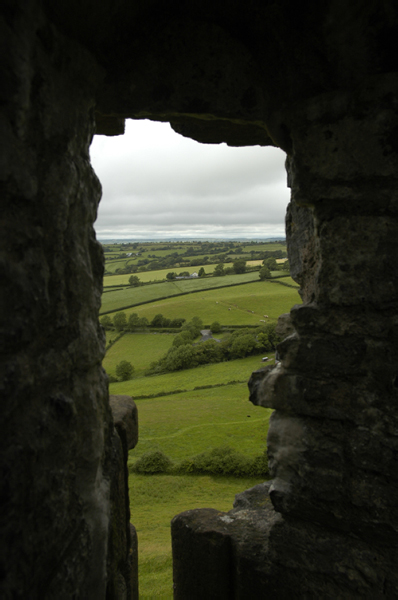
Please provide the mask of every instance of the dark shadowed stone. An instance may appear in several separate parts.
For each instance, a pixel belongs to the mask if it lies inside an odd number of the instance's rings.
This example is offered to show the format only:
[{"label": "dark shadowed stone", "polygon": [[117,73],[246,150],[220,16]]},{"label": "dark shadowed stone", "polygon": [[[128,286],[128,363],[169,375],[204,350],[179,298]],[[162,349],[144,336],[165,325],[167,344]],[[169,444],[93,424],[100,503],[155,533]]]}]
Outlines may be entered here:
[{"label": "dark shadowed stone", "polygon": [[268,481],[257,485],[245,491],[240,493],[235,496],[235,500],[233,505],[235,509],[259,509],[264,508],[266,504],[270,502],[269,494],[269,490],[273,481]]},{"label": "dark shadowed stone", "polygon": [[262,384],[264,380],[271,372],[275,367],[275,365],[268,365],[253,372],[252,373],[249,380],[248,385],[250,391],[249,400],[255,405],[262,405],[263,400],[263,396],[259,394]]},{"label": "dark shadowed stone", "polygon": [[111,505],[111,513],[108,552],[108,567],[107,600],[134,600],[138,598],[138,544],[136,530],[130,523],[130,514],[127,459],[129,449],[135,446],[138,440],[138,414],[136,406],[131,397],[119,395],[110,396],[110,404],[115,424],[114,434],[112,440],[112,452]]},{"label": "dark shadowed stone", "polygon": [[136,445],[138,441],[138,412],[134,401],[130,396],[124,395],[111,395],[109,398],[110,404],[115,426],[122,441],[126,446],[127,450],[133,449]]},{"label": "dark shadowed stone", "polygon": [[[254,403],[274,409],[268,436],[269,463],[274,476],[269,503],[227,514],[209,509],[185,513],[173,520],[176,598],[288,598],[334,600],[398,598],[398,390],[396,382],[398,359],[398,136],[396,40],[398,36],[397,2],[314,2],[245,0],[204,2],[103,0],[77,0],[4,0],[0,6],[2,36],[0,181],[2,205],[0,244],[1,311],[1,428],[0,597],[39,600],[128,600],[137,592],[132,570],[126,459],[128,448],[137,443],[135,413],[122,402],[113,426],[105,374],[101,366],[105,345],[98,319],[103,281],[103,254],[93,229],[102,188],[90,165],[89,147],[95,130],[110,135],[122,132],[124,118],[169,121],[179,133],[209,143],[277,145],[288,153],[286,164],[291,195],[286,221],[287,245],[292,277],[299,283],[303,305],[291,309],[294,331],[278,347],[281,363],[252,377]],[[261,490],[237,501],[261,503]]]},{"label": "dark shadowed stone", "polygon": [[105,135],[110,136],[123,135],[125,131],[125,119],[102,114],[96,110],[95,116],[96,134],[99,135]]},{"label": "dark shadowed stone", "polygon": [[130,523],[130,532],[131,548],[129,554],[130,571],[131,579],[131,584],[130,582],[131,590],[131,600],[139,600],[139,584],[138,561],[138,540],[136,528]]},{"label": "dark shadowed stone", "polygon": [[280,315],[275,329],[275,333],[281,338],[283,339],[294,333],[294,327],[292,323],[290,313],[285,313]]},{"label": "dark shadowed stone", "polygon": [[227,514],[213,509],[198,509],[184,512],[174,518],[171,525],[172,529],[174,596],[176,600],[189,598],[193,600],[212,599],[236,599],[240,600],[262,598],[266,592],[274,595],[278,588],[277,580],[274,576],[267,556],[269,532],[273,524],[282,518],[274,512],[272,505],[266,495],[267,483],[238,496],[236,507]]}]

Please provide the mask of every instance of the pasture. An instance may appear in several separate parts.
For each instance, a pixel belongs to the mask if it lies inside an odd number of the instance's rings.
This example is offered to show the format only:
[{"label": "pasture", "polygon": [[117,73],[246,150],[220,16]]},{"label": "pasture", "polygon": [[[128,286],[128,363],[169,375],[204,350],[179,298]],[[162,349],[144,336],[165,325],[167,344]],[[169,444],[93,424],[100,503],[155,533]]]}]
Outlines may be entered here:
[{"label": "pasture", "polygon": [[139,441],[137,447],[129,453],[129,460],[134,460],[150,450],[161,450],[174,461],[192,457],[204,451],[227,445],[251,457],[261,454],[266,446],[266,438],[271,410],[252,405],[248,399],[249,394],[246,382],[199,390],[151,399],[136,400],[139,414]]},{"label": "pasture", "polygon": [[[155,394],[159,392],[171,393],[176,390],[184,390],[193,391],[196,386],[226,384],[231,381],[242,381],[247,382],[251,373],[265,364],[261,362],[262,354],[241,359],[214,364],[204,365],[190,369],[146,377],[140,376],[127,381],[110,384],[110,393],[131,395],[132,397]],[[134,339],[135,333],[125,339],[130,341],[132,349],[135,344]],[[108,370],[108,351],[103,362],[104,368]],[[133,360],[131,360],[132,354],[128,354],[123,358],[129,361],[135,366]],[[171,335],[158,334],[159,341],[164,336],[170,340]],[[272,363],[274,353],[267,353]],[[139,345],[134,351],[139,352]]]},{"label": "pasture", "polygon": [[[165,280],[168,273],[171,272],[175,272],[178,274],[183,271],[186,271],[190,273],[198,272],[201,266],[205,269],[206,273],[212,273],[216,264],[205,264],[200,266],[190,267],[192,266],[184,267],[175,267],[151,271],[145,271],[134,273],[138,277],[141,282],[148,282],[161,281]],[[117,274],[104,276],[103,283],[104,287],[116,285],[129,285],[129,279],[132,273],[119,275]]]},{"label": "pasture", "polygon": [[[248,389],[245,383],[188,392],[154,399],[137,400],[140,433],[137,447],[129,453],[129,464],[134,463],[144,452],[161,449],[172,460],[179,461],[213,448],[227,445],[238,450],[248,456],[259,456],[265,447],[271,410],[253,406],[248,400]],[[170,523],[175,515],[188,509],[212,507],[225,512],[231,509],[236,494],[261,482],[263,478],[238,478],[210,476],[139,475],[132,473],[129,478],[131,517],[138,533],[140,598],[172,598],[172,569]],[[259,357],[251,357],[246,359],[202,367],[184,372],[169,374],[168,382],[177,385],[191,386],[198,382],[210,384],[235,375],[247,377],[253,366],[258,367]],[[142,382],[142,378],[129,382],[111,385],[111,390],[120,393],[130,393],[119,387]],[[157,381],[157,389],[164,384],[166,375],[144,379]]]},{"label": "pasture", "polygon": [[130,333],[126,332],[122,338],[109,348],[103,361],[103,365],[109,375],[116,376],[116,366],[120,361],[125,360],[132,363],[135,370],[133,376],[136,377],[142,375],[152,361],[157,360],[166,353],[172,344],[174,338],[174,334],[168,334]]},{"label": "pasture", "polygon": [[[160,313],[169,318],[183,317],[188,320],[195,316],[201,317],[205,325],[210,325],[213,321],[217,321],[224,325],[261,325],[260,320],[264,319],[264,315],[268,315],[268,320],[275,321],[281,313],[289,312],[293,305],[302,303],[297,289],[265,281],[257,281],[240,286],[221,288],[178,297],[173,297],[125,310],[127,316],[134,311],[141,317],[146,317],[150,322],[156,314]],[[227,279],[225,277],[216,279]]]},{"label": "pasture", "polygon": [[164,298],[179,295],[184,293],[200,291],[206,289],[210,289],[253,281],[258,281],[258,272],[252,272],[239,275],[234,275],[219,277],[189,279],[185,280],[170,281],[138,287],[127,287],[123,289],[117,289],[103,294],[100,315],[110,312],[120,310],[120,308],[139,304],[143,302],[153,302],[160,298]]}]

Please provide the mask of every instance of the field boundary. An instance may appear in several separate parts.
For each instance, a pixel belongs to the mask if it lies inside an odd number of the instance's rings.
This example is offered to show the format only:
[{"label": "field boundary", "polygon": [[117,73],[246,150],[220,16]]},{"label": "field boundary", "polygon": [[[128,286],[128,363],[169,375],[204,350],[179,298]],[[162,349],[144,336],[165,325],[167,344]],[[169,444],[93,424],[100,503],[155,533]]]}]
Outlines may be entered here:
[{"label": "field boundary", "polygon": [[[201,293],[207,291],[211,291],[224,288],[232,287],[250,284],[255,283],[262,284],[267,281],[272,281],[272,279],[263,280],[255,279],[256,280],[229,284],[227,285],[222,285],[214,287],[206,288],[173,294],[170,296],[164,296],[149,300],[127,305],[120,307],[115,310],[110,310],[102,312],[99,312],[99,316],[104,316],[104,315],[122,311],[131,308],[164,300],[190,294]],[[297,289],[299,289],[299,286],[294,286],[277,281],[273,281],[276,283]],[[290,275],[286,275],[287,278]],[[280,279],[283,276],[279,276]]]},{"label": "field boundary", "polygon": [[141,395],[133,396],[133,399],[136,400],[153,399],[166,396],[195,391],[220,387],[244,383],[247,383],[247,379],[243,380],[232,380],[228,382],[222,383],[212,384],[201,386],[196,386],[191,389],[179,389],[171,391],[163,391],[152,394],[146,395]]}]

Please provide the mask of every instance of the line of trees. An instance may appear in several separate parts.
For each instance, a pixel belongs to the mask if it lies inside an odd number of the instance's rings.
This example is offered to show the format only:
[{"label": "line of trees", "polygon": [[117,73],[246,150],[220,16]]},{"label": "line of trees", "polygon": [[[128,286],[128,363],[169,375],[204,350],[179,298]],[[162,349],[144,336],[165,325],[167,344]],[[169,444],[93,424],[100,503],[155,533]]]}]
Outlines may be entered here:
[{"label": "line of trees", "polygon": [[172,328],[179,329],[187,321],[183,318],[170,319],[160,314],[155,315],[150,322],[146,317],[139,317],[137,313],[133,313],[129,315],[128,320],[125,312],[121,311],[114,315],[113,319],[108,315],[103,316],[100,321],[101,325],[106,329],[115,329],[120,332],[125,331],[134,331],[138,329],[144,329],[149,327],[156,328]]},{"label": "line of trees", "polygon": [[215,363],[241,358],[275,349],[276,344],[280,341],[275,332],[275,324],[266,324],[255,329],[243,329],[233,332],[225,339],[220,342],[213,339],[193,345],[193,341],[200,331],[195,324],[202,321],[195,317],[191,322],[184,325],[181,333],[175,337],[172,346],[162,358],[150,365],[149,374],[169,372],[191,368],[204,364]]}]

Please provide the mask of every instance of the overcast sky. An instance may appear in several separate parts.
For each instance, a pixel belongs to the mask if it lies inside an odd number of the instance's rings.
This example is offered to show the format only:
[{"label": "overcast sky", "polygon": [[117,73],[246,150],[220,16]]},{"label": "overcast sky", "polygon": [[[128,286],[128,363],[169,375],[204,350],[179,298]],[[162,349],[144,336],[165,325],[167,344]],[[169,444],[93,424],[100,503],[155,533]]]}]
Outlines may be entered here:
[{"label": "overcast sky", "polygon": [[215,238],[261,238],[284,236],[284,217],[289,197],[284,166],[285,154],[278,149],[267,147],[230,148],[226,145],[200,144],[175,133],[167,123],[127,120],[125,135],[113,137],[95,136],[90,151],[93,166],[102,184],[103,194],[95,227],[98,239],[167,239],[172,237]]}]

